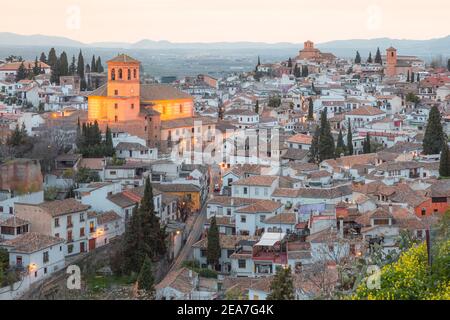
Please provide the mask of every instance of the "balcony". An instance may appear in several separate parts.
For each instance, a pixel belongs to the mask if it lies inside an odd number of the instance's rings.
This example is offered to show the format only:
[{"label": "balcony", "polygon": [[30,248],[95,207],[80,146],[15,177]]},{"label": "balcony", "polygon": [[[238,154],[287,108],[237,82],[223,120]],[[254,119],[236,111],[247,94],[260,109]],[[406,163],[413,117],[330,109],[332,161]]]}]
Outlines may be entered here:
[{"label": "balcony", "polygon": [[268,252],[260,251],[258,252],[253,252],[252,259],[255,261],[268,261],[272,262],[276,264],[287,264],[287,253],[285,252]]}]

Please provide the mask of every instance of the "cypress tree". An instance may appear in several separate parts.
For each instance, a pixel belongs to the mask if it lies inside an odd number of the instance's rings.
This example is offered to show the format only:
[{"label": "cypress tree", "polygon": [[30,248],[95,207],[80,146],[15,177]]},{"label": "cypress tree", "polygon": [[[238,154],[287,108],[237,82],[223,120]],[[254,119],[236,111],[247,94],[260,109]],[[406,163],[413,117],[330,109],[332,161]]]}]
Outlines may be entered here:
[{"label": "cypress tree", "polygon": [[292,275],[290,265],[288,268],[284,268],[280,267],[278,268],[275,276],[271,283],[270,288],[270,293],[267,297],[267,300],[295,300],[295,294]]},{"label": "cypress tree", "polygon": [[107,126],[105,134],[105,156],[109,156],[109,157],[113,156],[115,152],[114,149],[113,145],[112,134],[110,128]]},{"label": "cypress tree", "polygon": [[319,157],[321,162],[325,160],[335,158],[335,145],[333,137],[331,133],[331,128],[327,118],[327,108],[324,108],[323,113],[322,111],[320,122],[321,122],[320,126],[321,126],[319,141]]},{"label": "cypress tree", "polygon": [[255,109],[254,108],[255,113],[259,114],[259,102],[260,101],[256,100]]},{"label": "cypress tree", "polygon": [[53,83],[57,83],[58,81],[58,60],[55,49],[53,48],[51,48],[48,55],[48,60],[47,64],[50,66],[51,70],[51,82]]},{"label": "cypress tree", "polygon": [[77,72],[76,60],[74,55],[73,54],[71,65],[70,63],[69,70],[69,75],[74,76]]},{"label": "cypress tree", "polygon": [[302,66],[302,70],[301,74],[302,72],[302,77],[308,77],[309,73],[308,68],[307,66]]},{"label": "cypress tree", "polygon": [[312,140],[311,146],[309,154],[309,162],[314,163],[318,163],[319,161],[319,146],[320,132],[320,128],[321,127],[317,126],[314,132],[314,134]]},{"label": "cypress tree", "polygon": [[16,74],[15,81],[18,82],[18,81],[26,79],[28,75],[28,72],[26,68],[25,67],[24,63],[22,62],[19,67]]},{"label": "cypress tree", "polygon": [[142,229],[142,225],[141,216],[138,211],[138,205],[133,210],[132,215],[127,223],[123,239],[122,249],[120,253],[122,257],[123,261],[123,265],[122,269],[124,273],[128,275],[134,272],[139,272],[139,269],[143,264],[146,254],[144,248],[144,243]]},{"label": "cypress tree", "polygon": [[409,82],[410,82],[410,72],[408,69],[407,73],[407,77],[406,81]]},{"label": "cypress tree", "polygon": [[287,67],[288,66],[290,69],[292,66],[292,60],[289,56],[288,63]]},{"label": "cypress tree", "polygon": [[450,70],[450,57],[447,62],[447,68],[449,72]]},{"label": "cypress tree", "polygon": [[98,73],[102,73],[104,72],[104,68],[101,61],[101,57],[100,56],[97,58],[96,65],[96,70]]},{"label": "cypress tree", "polygon": [[148,293],[153,294],[155,290],[154,285],[154,281],[152,263],[150,258],[146,255],[141,269],[137,280],[138,284],[138,289],[143,290],[144,290]]},{"label": "cypress tree", "polygon": [[366,138],[363,145],[363,152],[364,154],[368,154],[371,153],[371,147],[370,136],[368,132],[366,135]]},{"label": "cypress tree", "polygon": [[95,55],[93,55],[91,62],[91,72],[97,72],[96,62]]},{"label": "cypress tree", "polygon": [[355,61],[354,59],[355,64],[360,64],[361,62],[361,57],[359,51],[357,51],[356,54]]},{"label": "cypress tree", "polygon": [[336,156],[340,157],[341,155],[346,153],[345,143],[344,145],[342,130],[339,130],[339,133],[337,141],[336,152]]},{"label": "cypress tree", "polygon": [[372,63],[373,62],[371,53],[370,51],[369,56],[367,60],[367,63]]},{"label": "cypress tree", "polygon": [[350,120],[349,118],[348,122],[347,139],[347,154],[349,155],[353,155],[354,152],[353,147],[353,137]]},{"label": "cypress tree", "polygon": [[436,154],[440,154],[443,144],[445,140],[443,129],[441,121],[441,115],[437,107],[438,106],[433,106],[430,111],[426,128],[423,141],[423,152],[425,155]]},{"label": "cypress tree", "polygon": [[450,178],[450,152],[447,141],[444,141],[440,157],[439,173],[442,178]]},{"label": "cypress tree", "polygon": [[260,66],[261,65],[260,56],[258,56],[258,59],[257,66]]},{"label": "cypress tree", "polygon": [[381,55],[380,50],[378,47],[377,50],[374,62],[382,65],[382,59]]},{"label": "cypress tree", "polygon": [[81,49],[78,56],[77,69],[78,76],[80,77],[80,86],[82,91],[86,90],[87,86],[85,78],[85,67],[84,60]]},{"label": "cypress tree", "polygon": [[417,73],[417,77],[416,81],[419,82],[420,82],[420,75],[421,74]]},{"label": "cypress tree", "polygon": [[411,72],[411,83],[414,83],[415,79],[415,73],[413,72]]},{"label": "cypress tree", "polygon": [[308,100],[308,115],[307,119],[311,121],[314,120],[314,108],[313,101],[311,97],[309,97]]},{"label": "cypress tree", "polygon": [[33,75],[36,76],[40,74],[41,72],[40,64],[37,58],[37,56],[36,56],[34,65],[33,70]]},{"label": "cypress tree", "polygon": [[59,59],[59,69],[58,67],[59,72],[59,76],[65,76],[69,75],[69,69],[68,60],[66,52],[62,52]]},{"label": "cypress tree", "polygon": [[47,58],[44,52],[42,52],[40,56],[40,62],[47,63]]},{"label": "cypress tree", "polygon": [[211,219],[210,226],[208,231],[207,240],[207,260],[209,265],[215,266],[219,261],[219,259],[221,255],[221,251],[218,226],[217,227],[216,218],[214,215]]},{"label": "cypress tree", "polygon": [[148,176],[147,176],[145,181],[144,194],[141,200],[141,203],[138,211],[142,218],[142,222],[143,240],[145,245],[146,253],[150,258],[154,259],[158,258],[166,252],[165,238],[165,230],[162,229],[158,218],[155,213],[153,198],[153,192],[150,180]]}]

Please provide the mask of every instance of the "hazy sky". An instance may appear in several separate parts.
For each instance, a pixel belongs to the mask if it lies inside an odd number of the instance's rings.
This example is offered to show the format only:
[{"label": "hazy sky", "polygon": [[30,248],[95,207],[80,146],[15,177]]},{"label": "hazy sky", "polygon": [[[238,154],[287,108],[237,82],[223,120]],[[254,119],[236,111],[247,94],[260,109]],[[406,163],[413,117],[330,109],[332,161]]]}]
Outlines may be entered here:
[{"label": "hazy sky", "polygon": [[396,38],[425,39],[450,35],[450,0],[444,0],[317,0],[112,0],[21,0],[19,1],[2,1],[1,11],[11,13],[2,15],[0,22],[0,31],[24,34],[38,34],[65,36],[84,42],[101,42],[105,41],[134,42],[145,38],[155,40],[166,40],[178,42],[254,41],[275,42],[302,42],[308,39],[318,42],[341,39],[387,37]]}]

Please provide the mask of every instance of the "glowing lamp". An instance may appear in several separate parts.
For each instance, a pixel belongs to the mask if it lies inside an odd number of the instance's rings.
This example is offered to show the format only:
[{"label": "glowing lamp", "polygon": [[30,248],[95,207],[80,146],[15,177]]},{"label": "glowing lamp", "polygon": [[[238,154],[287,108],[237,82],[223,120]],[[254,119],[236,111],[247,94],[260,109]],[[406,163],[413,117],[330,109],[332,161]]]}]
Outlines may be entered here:
[{"label": "glowing lamp", "polygon": [[37,264],[33,263],[29,265],[29,271],[32,272],[36,271],[38,267]]}]

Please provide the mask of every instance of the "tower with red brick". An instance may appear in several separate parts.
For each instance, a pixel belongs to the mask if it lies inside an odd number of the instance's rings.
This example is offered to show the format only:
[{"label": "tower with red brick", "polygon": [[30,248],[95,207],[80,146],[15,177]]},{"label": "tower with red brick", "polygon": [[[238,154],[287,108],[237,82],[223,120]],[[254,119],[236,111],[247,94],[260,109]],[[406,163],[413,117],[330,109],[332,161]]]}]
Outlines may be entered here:
[{"label": "tower with red brick", "polygon": [[385,74],[390,77],[396,76],[397,74],[396,67],[397,69],[397,51],[395,48],[391,47],[386,50],[386,67]]}]

